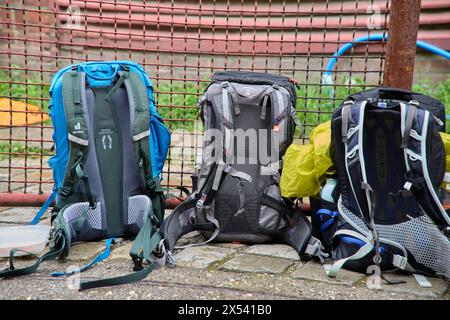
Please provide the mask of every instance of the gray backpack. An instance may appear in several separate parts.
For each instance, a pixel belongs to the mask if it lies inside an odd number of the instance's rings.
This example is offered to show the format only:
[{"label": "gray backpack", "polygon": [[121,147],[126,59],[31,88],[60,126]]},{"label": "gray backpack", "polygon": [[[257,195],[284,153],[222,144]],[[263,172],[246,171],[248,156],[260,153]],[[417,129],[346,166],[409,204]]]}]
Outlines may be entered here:
[{"label": "gray backpack", "polygon": [[200,231],[207,239],[203,244],[212,241],[236,241],[248,243],[280,242],[290,244],[302,255],[322,257],[321,242],[311,236],[311,225],[301,211],[297,210],[291,202],[281,196],[279,182],[283,156],[287,148],[292,142],[297,120],[295,108],[296,99],[295,86],[288,78],[269,74],[242,72],[219,72],[214,75],[212,81],[199,101],[202,119],[205,129],[201,167],[193,176],[194,192],[166,218],[161,227],[169,257],[178,239],[183,235],[195,230]]}]

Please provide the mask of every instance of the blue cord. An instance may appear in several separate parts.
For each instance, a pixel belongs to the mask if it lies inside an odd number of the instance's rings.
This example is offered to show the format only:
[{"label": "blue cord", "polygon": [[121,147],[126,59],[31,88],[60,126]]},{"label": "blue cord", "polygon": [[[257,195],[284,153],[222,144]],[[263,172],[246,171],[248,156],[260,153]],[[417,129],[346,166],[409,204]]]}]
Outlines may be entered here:
[{"label": "blue cord", "polygon": [[[388,37],[386,34],[376,34],[364,36],[357,38],[353,41],[345,44],[339,48],[337,52],[335,52],[325,68],[325,72],[323,76],[323,83],[331,85],[333,84],[331,77],[332,70],[337,62],[337,59],[344,54],[356,44],[363,42],[374,41],[387,41]],[[426,50],[450,60],[450,52],[429,43],[419,40],[417,40],[416,44],[418,48]]]}]

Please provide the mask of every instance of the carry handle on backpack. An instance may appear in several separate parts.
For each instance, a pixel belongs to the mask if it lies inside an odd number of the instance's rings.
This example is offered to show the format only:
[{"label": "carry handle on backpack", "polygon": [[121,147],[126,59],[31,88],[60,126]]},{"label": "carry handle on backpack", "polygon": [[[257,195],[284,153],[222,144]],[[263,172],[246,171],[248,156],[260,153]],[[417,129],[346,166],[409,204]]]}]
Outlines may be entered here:
[{"label": "carry handle on backpack", "polygon": [[412,92],[410,91],[398,88],[379,88],[379,98],[384,99],[387,97],[395,95],[396,96],[400,99],[406,101],[408,101],[413,100],[412,96]]}]

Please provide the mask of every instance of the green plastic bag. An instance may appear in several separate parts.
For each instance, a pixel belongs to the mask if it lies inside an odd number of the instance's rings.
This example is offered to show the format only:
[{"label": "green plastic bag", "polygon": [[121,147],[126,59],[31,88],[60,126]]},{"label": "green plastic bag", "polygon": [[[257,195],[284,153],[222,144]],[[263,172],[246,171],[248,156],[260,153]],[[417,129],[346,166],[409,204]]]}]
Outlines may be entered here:
[{"label": "green plastic bag", "polygon": [[285,154],[282,173],[280,183],[281,194],[285,197],[293,197],[298,198],[312,196],[318,194],[320,190],[321,182],[325,174],[333,165],[330,155],[329,148],[331,141],[331,132],[330,121],[318,125],[311,133],[310,138],[310,144],[301,145],[297,144],[293,144],[289,146]]}]

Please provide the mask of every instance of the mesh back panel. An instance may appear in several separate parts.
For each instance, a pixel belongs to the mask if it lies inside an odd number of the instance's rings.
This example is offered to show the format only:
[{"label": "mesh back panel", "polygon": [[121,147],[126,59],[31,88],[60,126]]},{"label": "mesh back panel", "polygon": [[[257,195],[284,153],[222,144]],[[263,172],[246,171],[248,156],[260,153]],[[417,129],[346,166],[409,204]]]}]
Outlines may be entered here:
[{"label": "mesh back panel", "polygon": [[[67,224],[70,225],[76,223],[79,218],[86,209],[90,207],[88,202],[79,202],[81,203],[76,203],[68,206],[64,211],[64,218]],[[86,220],[90,228],[95,229],[102,230],[102,225],[101,214],[102,214],[100,206],[98,202],[96,208],[88,210],[87,214],[87,218]]]},{"label": "mesh back panel", "polygon": [[142,227],[147,217],[148,212],[151,207],[151,200],[147,196],[143,195],[138,195],[129,198],[128,211],[128,225],[136,225],[140,228]]},{"label": "mesh back panel", "polygon": [[[86,161],[84,170],[88,178],[91,191],[95,199],[97,199],[100,203],[100,207],[102,208],[102,212],[105,212],[104,205],[103,191],[101,181],[100,173],[99,171],[95,145],[94,134],[92,134],[94,131],[94,98],[92,90],[90,88],[86,88],[85,104],[84,105],[88,108],[85,111],[87,124],[89,135],[88,134],[89,146],[89,152]],[[104,213],[102,219],[106,222],[105,214]]]},{"label": "mesh back panel", "polygon": [[113,97],[112,102],[115,109],[118,120],[118,125],[120,129],[122,141],[123,155],[123,215],[124,213],[123,221],[129,221],[128,214],[129,205],[128,202],[128,197],[132,194],[140,193],[141,182],[138,170],[137,161],[135,154],[130,124],[130,108],[134,115],[134,108],[129,105],[128,97],[126,89],[122,86]]},{"label": "mesh back panel", "polygon": [[[89,209],[89,202],[80,202],[68,206],[64,209],[63,216],[66,223],[69,227],[72,233],[71,236],[71,242],[75,242],[81,240],[88,240],[96,237],[91,237],[91,235],[104,235],[99,231],[104,231],[106,227],[102,225],[102,211],[99,201],[95,209]],[[129,212],[127,224],[135,235],[141,229],[147,217],[147,214],[151,208],[151,201],[146,195],[139,195],[128,198],[128,212]],[[85,224],[79,237],[74,234],[78,220],[86,209],[88,209]]]},{"label": "mesh back panel", "polygon": [[[390,240],[396,242],[401,245],[413,255],[416,261],[436,271],[437,274],[450,278],[450,242],[440,231],[428,216],[422,215],[421,217],[415,218],[403,223],[388,225],[383,225],[377,224],[376,227],[380,238]],[[350,223],[357,226],[368,234],[369,231],[364,221],[342,205],[340,200],[338,204],[339,211],[344,219]]]}]

